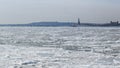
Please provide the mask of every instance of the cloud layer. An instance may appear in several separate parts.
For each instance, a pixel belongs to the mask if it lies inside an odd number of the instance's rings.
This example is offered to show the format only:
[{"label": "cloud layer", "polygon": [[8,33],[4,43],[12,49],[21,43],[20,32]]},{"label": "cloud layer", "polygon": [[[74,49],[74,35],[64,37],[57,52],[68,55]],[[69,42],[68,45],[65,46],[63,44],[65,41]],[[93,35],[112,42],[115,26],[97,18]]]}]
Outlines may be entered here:
[{"label": "cloud layer", "polygon": [[120,20],[120,13],[119,15],[120,9],[120,0],[0,0],[0,23],[28,23],[36,21],[77,21],[75,20],[79,17],[80,18],[82,22],[109,22],[111,20]]}]

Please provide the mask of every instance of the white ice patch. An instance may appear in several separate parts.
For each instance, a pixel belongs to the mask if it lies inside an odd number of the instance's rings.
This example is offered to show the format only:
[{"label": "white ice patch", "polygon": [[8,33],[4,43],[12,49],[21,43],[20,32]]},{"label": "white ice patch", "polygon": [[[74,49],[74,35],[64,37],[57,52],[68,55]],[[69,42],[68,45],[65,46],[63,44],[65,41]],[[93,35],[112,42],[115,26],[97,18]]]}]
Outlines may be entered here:
[{"label": "white ice patch", "polygon": [[83,28],[83,27],[80,28],[60,27],[17,27],[1,27],[0,30],[0,68],[119,68],[120,66],[120,45],[119,47],[120,41],[120,30],[115,28],[95,28],[87,27]]}]

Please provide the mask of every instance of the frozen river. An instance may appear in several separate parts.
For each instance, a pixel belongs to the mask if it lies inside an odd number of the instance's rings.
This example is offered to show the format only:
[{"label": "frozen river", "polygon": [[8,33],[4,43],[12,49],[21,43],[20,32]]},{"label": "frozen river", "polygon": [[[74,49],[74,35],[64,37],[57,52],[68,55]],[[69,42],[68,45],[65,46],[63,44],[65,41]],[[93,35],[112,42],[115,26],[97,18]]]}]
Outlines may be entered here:
[{"label": "frozen river", "polygon": [[0,68],[120,68],[120,28],[114,27],[0,27]]}]

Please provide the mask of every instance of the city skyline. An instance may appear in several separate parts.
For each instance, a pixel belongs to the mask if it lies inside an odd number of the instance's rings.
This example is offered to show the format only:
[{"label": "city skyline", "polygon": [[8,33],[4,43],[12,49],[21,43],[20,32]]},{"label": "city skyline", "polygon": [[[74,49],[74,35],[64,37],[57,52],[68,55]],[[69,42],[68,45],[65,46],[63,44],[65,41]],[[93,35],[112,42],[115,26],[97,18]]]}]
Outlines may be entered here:
[{"label": "city skyline", "polygon": [[81,22],[85,22],[100,23],[105,23],[111,21],[120,21],[120,13],[119,15],[120,9],[120,1],[118,0],[86,0],[54,0],[8,0],[0,0],[0,24],[22,24],[34,22],[49,21],[56,21],[73,22],[77,22],[77,19],[80,18]]}]

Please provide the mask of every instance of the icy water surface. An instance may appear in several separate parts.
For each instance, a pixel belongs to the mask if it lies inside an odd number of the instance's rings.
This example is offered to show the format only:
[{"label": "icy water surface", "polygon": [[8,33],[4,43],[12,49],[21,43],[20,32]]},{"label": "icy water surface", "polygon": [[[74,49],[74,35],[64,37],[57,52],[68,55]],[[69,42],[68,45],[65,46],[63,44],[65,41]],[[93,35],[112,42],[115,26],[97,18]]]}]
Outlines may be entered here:
[{"label": "icy water surface", "polygon": [[119,68],[120,66],[120,28],[114,27],[0,27],[0,68]]}]

